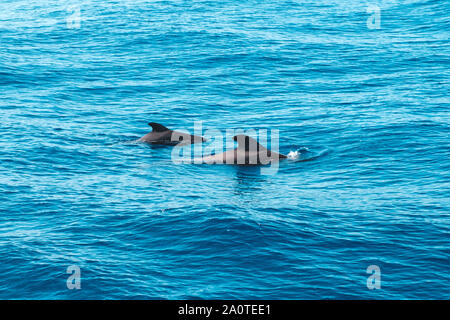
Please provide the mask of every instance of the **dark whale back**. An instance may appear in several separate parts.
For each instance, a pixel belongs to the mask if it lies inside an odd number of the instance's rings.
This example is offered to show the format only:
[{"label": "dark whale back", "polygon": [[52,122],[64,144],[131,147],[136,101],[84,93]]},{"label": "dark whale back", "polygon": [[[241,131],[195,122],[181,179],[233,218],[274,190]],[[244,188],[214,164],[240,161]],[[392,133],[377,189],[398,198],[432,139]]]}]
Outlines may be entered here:
[{"label": "dark whale back", "polygon": [[282,159],[287,158],[287,156],[270,150],[265,147],[257,142],[254,138],[244,135],[236,135],[232,139],[238,143],[238,147],[234,151],[234,161],[236,164],[239,160],[245,162],[241,164],[267,164],[270,159]]},{"label": "dark whale back", "polygon": [[184,145],[194,143],[200,143],[206,141],[203,137],[192,135],[185,133],[174,131],[158,123],[151,122],[147,124],[152,127],[152,131],[139,139],[139,141],[148,143],[152,144],[173,145],[171,146],[180,145]]}]

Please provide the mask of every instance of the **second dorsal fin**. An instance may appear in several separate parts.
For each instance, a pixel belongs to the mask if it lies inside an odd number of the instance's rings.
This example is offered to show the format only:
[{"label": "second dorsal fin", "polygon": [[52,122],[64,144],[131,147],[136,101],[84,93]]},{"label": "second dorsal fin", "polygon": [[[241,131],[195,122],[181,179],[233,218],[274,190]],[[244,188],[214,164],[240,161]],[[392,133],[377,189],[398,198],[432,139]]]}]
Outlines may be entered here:
[{"label": "second dorsal fin", "polygon": [[154,133],[155,132],[161,132],[168,131],[169,129],[162,125],[154,122],[151,122],[147,124],[152,127]]}]

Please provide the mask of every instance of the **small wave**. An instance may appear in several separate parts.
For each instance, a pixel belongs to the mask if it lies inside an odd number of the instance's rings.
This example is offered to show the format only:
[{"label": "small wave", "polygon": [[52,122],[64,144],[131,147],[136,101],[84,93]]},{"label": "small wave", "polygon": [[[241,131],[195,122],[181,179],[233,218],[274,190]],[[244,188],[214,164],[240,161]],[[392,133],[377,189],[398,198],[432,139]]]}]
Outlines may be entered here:
[{"label": "small wave", "polygon": [[287,159],[294,162],[302,162],[315,160],[318,158],[323,156],[329,152],[329,150],[325,149],[319,152],[314,152],[305,147],[300,148],[295,150],[291,150],[287,155]]}]

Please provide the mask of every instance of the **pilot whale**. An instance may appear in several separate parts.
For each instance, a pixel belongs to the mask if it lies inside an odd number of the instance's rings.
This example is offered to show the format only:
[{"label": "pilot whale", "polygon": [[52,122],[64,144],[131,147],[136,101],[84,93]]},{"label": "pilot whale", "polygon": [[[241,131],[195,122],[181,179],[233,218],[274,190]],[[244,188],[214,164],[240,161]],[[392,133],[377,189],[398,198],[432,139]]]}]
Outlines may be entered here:
[{"label": "pilot whale", "polygon": [[152,131],[139,139],[138,141],[152,144],[175,145],[183,145],[197,143],[205,142],[207,140],[202,137],[176,131],[171,130],[160,124],[155,122],[151,122],[147,124],[152,127]]},{"label": "pilot whale", "polygon": [[217,154],[201,158],[203,163],[212,164],[229,164],[252,165],[263,165],[278,161],[287,158],[287,156],[279,153],[274,152],[264,147],[251,137],[244,135],[237,135],[232,138],[239,144],[237,148],[233,150],[229,150],[222,153]]}]

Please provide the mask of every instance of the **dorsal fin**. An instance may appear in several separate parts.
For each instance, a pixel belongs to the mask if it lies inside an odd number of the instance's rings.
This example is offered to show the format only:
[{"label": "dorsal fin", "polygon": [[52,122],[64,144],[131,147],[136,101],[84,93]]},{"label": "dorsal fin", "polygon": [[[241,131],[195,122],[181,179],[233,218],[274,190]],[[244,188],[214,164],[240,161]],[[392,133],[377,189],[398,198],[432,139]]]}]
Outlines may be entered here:
[{"label": "dorsal fin", "polygon": [[155,132],[161,132],[168,131],[169,129],[162,125],[154,122],[151,122],[147,124],[152,127],[154,133]]},{"label": "dorsal fin", "polygon": [[246,135],[237,135],[233,137],[234,141],[238,142],[238,149],[243,149],[246,151],[261,151],[266,150],[266,148],[260,144],[253,138]]}]

